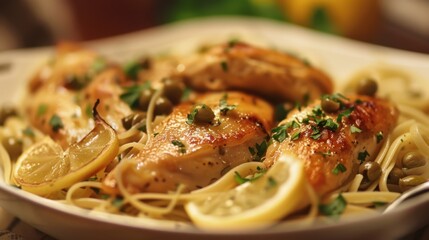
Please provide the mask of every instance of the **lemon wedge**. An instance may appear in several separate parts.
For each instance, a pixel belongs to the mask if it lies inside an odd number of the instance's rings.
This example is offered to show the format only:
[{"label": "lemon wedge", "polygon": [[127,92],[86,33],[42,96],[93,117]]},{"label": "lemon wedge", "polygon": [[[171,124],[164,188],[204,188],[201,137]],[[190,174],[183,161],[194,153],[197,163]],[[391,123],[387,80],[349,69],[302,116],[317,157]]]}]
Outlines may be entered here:
[{"label": "lemon wedge", "polygon": [[301,207],[306,198],[304,169],[302,161],[299,160],[290,155],[283,154],[275,164],[261,177],[253,181],[242,184],[226,192],[213,194],[213,196],[203,200],[196,200],[188,202],[185,206],[185,208],[192,221],[199,227],[210,229],[229,229],[252,228],[260,226],[265,226],[288,215]]},{"label": "lemon wedge", "polygon": [[94,106],[95,127],[80,141],[71,145],[65,151],[49,137],[45,138],[31,147],[21,155],[18,159],[14,169],[13,177],[16,183],[24,190],[39,195],[44,196],[59,190],[70,187],[73,184],[88,178],[104,168],[115,158],[119,150],[119,143],[116,133],[97,113]]}]

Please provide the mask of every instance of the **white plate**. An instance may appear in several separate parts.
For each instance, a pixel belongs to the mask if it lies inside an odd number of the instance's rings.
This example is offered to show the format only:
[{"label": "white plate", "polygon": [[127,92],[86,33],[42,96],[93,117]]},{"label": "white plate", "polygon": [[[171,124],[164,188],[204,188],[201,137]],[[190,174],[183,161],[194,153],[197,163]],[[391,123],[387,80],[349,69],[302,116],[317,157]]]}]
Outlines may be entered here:
[{"label": "white plate", "polygon": [[[396,239],[429,224],[429,199],[427,194],[409,201],[396,211],[388,214],[345,219],[337,223],[307,227],[298,227],[283,223],[266,230],[224,232],[220,231],[204,231],[188,226],[157,221],[142,221],[132,218],[92,212],[68,206],[27,193],[5,184],[1,177],[0,182],[0,206],[29,224],[59,239],[218,239],[271,239],[344,239]],[[326,71],[335,79],[338,86],[355,71],[371,64],[386,64],[405,69],[416,76],[429,78],[429,56],[374,46],[347,40],[310,31],[282,23],[259,19],[237,18],[208,18],[179,23],[145,31],[87,43],[92,48],[111,58],[120,61],[146,54],[165,52],[185,53],[198,43],[211,42],[238,36],[257,44],[262,44],[301,54]],[[18,50],[0,53],[0,103],[13,102],[18,100],[19,93],[28,77],[39,64],[50,56],[53,48],[40,48],[42,49]]]}]

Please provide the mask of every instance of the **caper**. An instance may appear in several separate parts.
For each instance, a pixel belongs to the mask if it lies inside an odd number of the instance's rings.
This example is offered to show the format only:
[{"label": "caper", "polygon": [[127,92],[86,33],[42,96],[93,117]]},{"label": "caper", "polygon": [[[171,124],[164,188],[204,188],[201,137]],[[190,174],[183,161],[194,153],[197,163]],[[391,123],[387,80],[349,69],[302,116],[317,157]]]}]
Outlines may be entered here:
[{"label": "caper", "polygon": [[10,157],[12,160],[16,159],[22,154],[22,150],[23,146],[22,141],[14,137],[7,137],[3,139],[2,140],[2,144],[8,153]]},{"label": "caper", "polygon": [[2,107],[0,111],[0,125],[4,125],[5,121],[10,117],[12,116],[16,116],[17,114],[16,109],[11,106],[6,105]]},{"label": "caper", "polygon": [[373,96],[376,94],[378,87],[377,82],[371,78],[363,78],[359,83],[357,89],[357,93],[361,95]]},{"label": "caper", "polygon": [[215,117],[215,115],[212,109],[206,105],[203,105],[197,112],[195,115],[194,120],[197,123],[212,123]]},{"label": "caper", "polygon": [[400,168],[395,167],[395,168],[392,169],[388,176],[388,180],[387,178],[388,183],[397,185],[399,184],[399,180],[405,176],[405,175],[404,171]]},{"label": "caper", "polygon": [[427,181],[428,180],[423,177],[418,175],[411,175],[404,177],[399,180],[399,187],[402,192],[403,192],[411,188],[421,184]]},{"label": "caper", "polygon": [[167,115],[171,113],[173,109],[173,105],[171,102],[171,101],[164,97],[161,97],[157,99],[155,107],[155,112],[154,110],[155,115]]},{"label": "caper", "polygon": [[360,188],[365,189],[373,182],[377,180],[381,175],[381,169],[380,165],[376,162],[371,161],[367,161],[363,163],[362,163],[359,168],[359,173],[362,174],[364,178],[361,184]]},{"label": "caper", "polygon": [[178,80],[166,79],[162,82],[164,83],[164,87],[163,92],[165,97],[166,97],[174,104],[178,104],[180,101],[182,97],[184,91],[184,87],[183,83]]},{"label": "caper", "polygon": [[154,90],[150,88],[149,89],[145,89],[141,91],[139,98],[138,109],[142,110],[143,111],[147,111],[150,101],[154,93]]},{"label": "caper", "polygon": [[135,125],[145,120],[146,116],[147,115],[143,112],[135,112],[121,119],[122,123],[122,124],[125,129],[128,130]]},{"label": "caper", "polygon": [[402,163],[403,167],[408,168],[414,168],[424,166],[426,163],[426,159],[421,153],[417,152],[410,152],[406,154],[405,154],[403,158],[402,159]]},{"label": "caper", "polygon": [[340,103],[333,100],[329,98],[323,98],[321,104],[322,109],[326,112],[331,113],[337,112],[338,111],[340,107]]}]

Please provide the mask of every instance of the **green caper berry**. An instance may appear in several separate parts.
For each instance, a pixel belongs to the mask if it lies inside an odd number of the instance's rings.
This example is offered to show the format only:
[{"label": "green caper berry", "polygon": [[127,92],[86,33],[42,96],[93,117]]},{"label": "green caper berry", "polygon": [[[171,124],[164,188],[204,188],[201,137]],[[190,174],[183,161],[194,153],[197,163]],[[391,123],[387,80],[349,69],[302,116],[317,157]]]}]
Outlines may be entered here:
[{"label": "green caper berry", "polygon": [[122,124],[125,129],[128,130],[132,128],[135,125],[141,122],[146,118],[146,114],[143,112],[135,112],[137,113],[133,113],[121,119]]},{"label": "green caper berry", "polygon": [[328,98],[323,98],[321,104],[322,110],[328,113],[334,113],[338,111],[340,107],[340,103]]},{"label": "green caper berry", "polygon": [[183,83],[177,80],[176,81],[171,79],[165,79],[164,82],[164,87],[163,92],[164,96],[168,98],[173,104],[177,104],[180,103],[184,91],[184,87]]},{"label": "green caper berry", "polygon": [[139,109],[143,111],[147,111],[150,101],[154,93],[154,90],[152,89],[144,89],[140,94],[139,98],[138,109]]},{"label": "green caper berry", "polygon": [[405,175],[404,171],[400,168],[395,167],[395,168],[392,169],[388,176],[387,182],[391,184],[399,185],[399,180],[405,176]]},{"label": "green caper berry", "polygon": [[359,168],[359,173],[363,175],[364,178],[361,184],[360,188],[365,189],[373,182],[377,180],[381,175],[382,172],[381,169],[380,165],[376,162],[371,161],[367,161],[363,163],[362,163]]},{"label": "green caper berry", "polygon": [[378,87],[377,82],[371,78],[363,78],[359,83],[357,89],[357,93],[361,95],[373,96],[376,94]]},{"label": "green caper berry", "polygon": [[7,137],[3,139],[2,140],[2,144],[8,153],[11,159],[14,160],[18,158],[22,153],[23,146],[22,141],[14,137]]},{"label": "green caper berry", "polygon": [[403,192],[411,188],[419,185],[427,181],[424,177],[416,175],[410,175],[405,177],[404,177],[399,180],[399,187],[402,192]]},{"label": "green caper berry", "polygon": [[215,115],[212,109],[209,107],[205,105],[203,105],[198,111],[195,116],[194,121],[197,123],[212,123],[215,117]]},{"label": "green caper berry", "polygon": [[170,100],[164,97],[161,97],[157,99],[155,107],[155,112],[154,110],[155,115],[167,115],[171,113],[173,109],[173,105]]},{"label": "green caper berry", "polygon": [[405,154],[403,158],[402,159],[402,163],[403,167],[408,168],[414,168],[424,166],[426,163],[426,158],[421,154],[417,152],[410,152],[406,154]]},{"label": "green caper berry", "polygon": [[17,112],[15,108],[11,106],[6,106],[8,105],[4,106],[3,106],[0,111],[0,125],[4,125],[5,121],[10,117],[18,115],[17,114]]}]

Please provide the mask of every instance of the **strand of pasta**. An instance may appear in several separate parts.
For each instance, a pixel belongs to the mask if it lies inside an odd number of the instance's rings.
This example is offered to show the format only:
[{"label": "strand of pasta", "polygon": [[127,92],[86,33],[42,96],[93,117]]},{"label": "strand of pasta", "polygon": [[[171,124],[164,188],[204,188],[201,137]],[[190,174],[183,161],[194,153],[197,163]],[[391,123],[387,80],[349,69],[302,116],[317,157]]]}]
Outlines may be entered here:
[{"label": "strand of pasta", "polygon": [[147,112],[146,125],[146,129],[148,137],[147,142],[148,140],[149,142],[153,135],[153,130],[152,121],[154,118],[154,113],[156,102],[163,92],[163,87],[161,87],[154,93],[149,103],[148,109]]},{"label": "strand of pasta", "polygon": [[3,175],[5,183],[10,184],[12,170],[12,166],[11,162],[10,157],[3,145],[4,144],[0,144],[0,163],[3,170]]},{"label": "strand of pasta", "polygon": [[363,175],[361,174],[356,174],[356,175],[351,184],[348,190],[348,192],[357,192],[361,183],[362,179],[363,179]]}]

